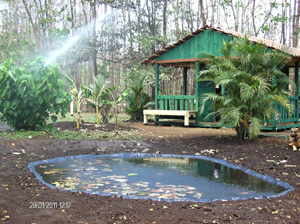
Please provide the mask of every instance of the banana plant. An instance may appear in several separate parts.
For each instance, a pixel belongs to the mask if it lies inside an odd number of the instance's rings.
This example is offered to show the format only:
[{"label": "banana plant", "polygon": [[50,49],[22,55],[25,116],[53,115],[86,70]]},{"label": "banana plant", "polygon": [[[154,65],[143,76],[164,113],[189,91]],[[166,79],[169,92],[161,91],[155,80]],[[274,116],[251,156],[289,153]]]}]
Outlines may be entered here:
[{"label": "banana plant", "polygon": [[88,101],[96,106],[96,114],[97,126],[99,126],[99,107],[102,107],[102,110],[105,110],[107,105],[106,103],[109,93],[111,93],[116,88],[115,86],[107,87],[106,86],[109,82],[102,77],[100,75],[98,78],[94,78],[94,84],[90,84],[89,86],[85,86],[85,88],[89,90],[91,93],[93,97],[93,99],[87,99]]},{"label": "banana plant", "polygon": [[80,124],[82,120],[81,113],[81,105],[86,98],[86,96],[83,90],[82,89],[78,89],[75,82],[69,76],[65,75],[67,78],[72,84],[70,90],[72,97],[73,101],[74,100],[77,107],[77,126],[78,130],[80,128]]},{"label": "banana plant", "polygon": [[118,122],[118,111],[117,106],[124,100],[125,100],[130,91],[130,89],[126,89],[125,91],[121,93],[119,97],[118,97],[116,101],[114,97],[113,96],[113,101],[109,102],[114,109],[114,111],[116,119],[116,129],[120,128],[119,127]]}]

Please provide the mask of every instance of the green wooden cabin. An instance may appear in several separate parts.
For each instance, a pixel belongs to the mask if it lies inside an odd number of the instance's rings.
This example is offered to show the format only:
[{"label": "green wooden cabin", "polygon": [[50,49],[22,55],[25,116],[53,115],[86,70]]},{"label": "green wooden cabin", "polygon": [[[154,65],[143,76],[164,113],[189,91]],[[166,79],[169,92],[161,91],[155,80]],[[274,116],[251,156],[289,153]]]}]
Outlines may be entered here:
[{"label": "green wooden cabin", "polygon": [[[148,111],[148,115],[155,115],[155,123],[169,125],[183,125],[183,121],[177,120],[183,118],[184,111],[190,111],[189,118],[189,122],[184,126],[209,127],[220,127],[220,124],[213,119],[204,123],[203,118],[214,108],[207,104],[205,113],[200,116],[199,111],[200,103],[199,98],[200,94],[218,91],[213,83],[203,82],[196,82],[195,91],[195,95],[187,95],[187,69],[196,69],[195,78],[204,65],[199,63],[198,53],[202,51],[206,51],[217,56],[221,56],[219,50],[224,41],[228,42],[233,40],[234,37],[244,37],[243,34],[233,31],[206,26],[190,34],[178,42],[163,49],[157,52],[142,62],[143,65],[155,65],[155,110]],[[259,43],[264,45],[270,49],[275,49],[283,51],[287,53],[292,57],[290,61],[287,65],[286,74],[289,75],[289,68],[295,68],[294,80],[296,84],[295,95],[289,99],[294,106],[294,110],[290,116],[283,108],[280,108],[281,112],[280,119],[270,121],[263,129],[268,130],[277,130],[285,128],[298,127],[299,119],[299,71],[300,49],[290,47],[268,40],[250,36],[248,39],[254,43]],[[183,72],[182,76],[183,80],[183,95],[159,95],[159,78],[161,66],[165,66],[182,67]],[[171,118],[176,120],[170,121]],[[144,110],[144,118],[146,116]],[[196,113],[191,112],[196,111]]]}]

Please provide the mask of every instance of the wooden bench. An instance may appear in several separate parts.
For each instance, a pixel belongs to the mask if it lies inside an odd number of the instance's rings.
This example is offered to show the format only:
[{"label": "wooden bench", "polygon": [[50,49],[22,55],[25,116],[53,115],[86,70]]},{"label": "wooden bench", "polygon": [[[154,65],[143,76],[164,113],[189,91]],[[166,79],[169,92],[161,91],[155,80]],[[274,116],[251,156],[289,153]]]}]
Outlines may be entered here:
[{"label": "wooden bench", "polygon": [[195,110],[143,110],[144,118],[144,125],[146,125],[148,124],[148,120],[147,116],[150,115],[161,115],[178,116],[184,116],[184,126],[189,126],[189,118],[190,116],[194,116],[195,118],[197,111]]}]

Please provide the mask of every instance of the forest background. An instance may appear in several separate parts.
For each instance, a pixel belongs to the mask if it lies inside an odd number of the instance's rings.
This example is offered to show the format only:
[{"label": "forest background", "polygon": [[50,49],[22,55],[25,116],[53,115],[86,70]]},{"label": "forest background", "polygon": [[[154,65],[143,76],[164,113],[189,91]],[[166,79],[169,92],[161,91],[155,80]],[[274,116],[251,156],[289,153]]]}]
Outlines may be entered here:
[{"label": "forest background", "polygon": [[[11,58],[20,66],[25,60],[39,56],[45,56],[50,64],[54,61],[59,64],[62,73],[74,80],[78,89],[83,85],[88,85],[94,82],[94,78],[100,76],[109,79],[110,86],[116,86],[116,96],[126,89],[128,84],[128,75],[134,73],[138,75],[147,75],[147,85],[146,90],[153,98],[154,78],[154,68],[142,66],[141,62],[155,52],[184,37],[188,34],[206,25],[233,30],[249,35],[269,39],[290,46],[299,48],[299,32],[300,0],[161,0],[0,0],[0,62],[7,58]],[[177,95],[182,94],[182,73],[180,68],[163,68],[160,75],[160,85],[162,94],[171,95]],[[191,69],[188,73],[188,86],[195,86],[195,70]],[[188,88],[188,94],[194,94],[194,88]]]}]

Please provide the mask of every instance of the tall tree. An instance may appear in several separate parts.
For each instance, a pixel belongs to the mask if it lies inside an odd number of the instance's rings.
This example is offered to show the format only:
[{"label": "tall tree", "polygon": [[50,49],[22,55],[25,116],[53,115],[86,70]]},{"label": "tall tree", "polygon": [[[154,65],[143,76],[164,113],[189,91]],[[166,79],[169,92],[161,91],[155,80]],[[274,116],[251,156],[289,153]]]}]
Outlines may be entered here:
[{"label": "tall tree", "polygon": [[300,0],[294,0],[294,9],[293,24],[293,28],[292,26],[293,32],[292,34],[293,38],[293,42],[292,46],[295,47],[297,47],[299,43],[300,26],[299,24],[300,16]]}]

